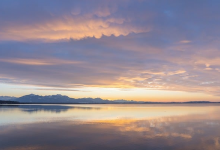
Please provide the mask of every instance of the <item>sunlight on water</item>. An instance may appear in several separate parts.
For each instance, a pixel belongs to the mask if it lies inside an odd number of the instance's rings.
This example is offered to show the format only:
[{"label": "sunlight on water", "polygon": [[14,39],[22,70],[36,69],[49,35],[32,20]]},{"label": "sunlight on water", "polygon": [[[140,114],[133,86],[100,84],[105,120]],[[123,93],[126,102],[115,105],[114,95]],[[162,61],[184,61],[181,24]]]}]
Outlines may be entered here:
[{"label": "sunlight on water", "polygon": [[72,149],[133,149],[154,149],[159,150],[163,149],[168,150],[172,149],[183,150],[188,149],[211,150],[220,149],[220,105],[201,105],[193,104],[191,105],[26,105],[0,106],[0,149],[12,150],[35,149]]}]

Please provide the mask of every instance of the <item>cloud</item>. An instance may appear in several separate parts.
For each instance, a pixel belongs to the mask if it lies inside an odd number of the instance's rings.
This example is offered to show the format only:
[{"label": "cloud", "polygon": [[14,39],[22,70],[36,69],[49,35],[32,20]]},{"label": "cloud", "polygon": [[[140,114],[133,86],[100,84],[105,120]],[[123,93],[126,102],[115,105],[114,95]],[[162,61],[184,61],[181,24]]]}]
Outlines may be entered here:
[{"label": "cloud", "polygon": [[1,33],[1,40],[27,40],[40,39],[48,41],[68,39],[80,40],[81,39],[89,37],[101,38],[103,35],[108,36],[114,35],[116,37],[121,35],[125,36],[129,34],[130,33],[137,33],[148,32],[148,30],[141,29],[127,25],[126,24],[122,19],[105,19],[107,20],[99,19],[95,19],[88,17],[86,17],[74,19],[70,17],[66,17],[59,20],[45,22],[45,23],[30,25],[19,26],[6,28]]},{"label": "cloud", "polygon": [[[126,45],[126,41],[133,38],[134,35],[130,35],[126,37],[103,37],[100,39],[91,38],[78,41],[62,41],[54,43],[34,43],[12,42],[0,44],[1,49],[0,53],[1,57],[0,60],[1,77],[2,75],[1,82],[13,84],[25,84],[41,86],[61,88],[90,87],[103,87],[126,88],[141,88],[165,90],[177,91],[202,92],[214,95],[219,95],[218,80],[219,79],[217,67],[215,61],[211,62],[216,55],[213,54],[210,58],[203,56],[198,57],[198,55],[192,54],[190,50],[195,48],[195,45],[191,46],[189,50],[184,52],[178,52],[175,56],[169,54],[172,53],[176,54],[176,51],[168,47],[164,49],[157,47],[152,49],[160,49],[156,52],[152,53],[151,44],[148,48],[148,43],[146,43],[145,48],[137,51],[132,47],[131,49]],[[210,68],[215,64],[213,70],[205,71],[208,62]],[[140,43],[141,42],[137,41],[132,45],[139,47]],[[113,44],[120,38],[121,43]],[[206,52],[206,49],[194,51],[201,51]],[[185,57],[189,57],[186,62]],[[199,61],[199,60],[207,59],[204,61]]]},{"label": "cloud", "polygon": [[191,41],[187,40],[184,40],[180,41],[180,43],[187,44],[187,43],[191,43]]},{"label": "cloud", "polygon": [[11,58],[3,59],[5,58],[0,58],[0,62],[11,63],[17,64],[28,65],[54,65],[69,64],[75,64],[84,63],[82,62],[76,61],[72,61],[57,59],[50,59],[46,58],[42,59],[31,59],[23,58],[25,59],[19,58]]},{"label": "cloud", "polygon": [[155,1],[134,1],[130,0],[114,1],[103,1],[99,0],[95,1],[67,1],[64,3],[60,1],[44,1],[39,0],[31,2],[25,1],[13,1],[13,3],[6,1],[1,1],[0,10],[0,79],[1,83],[20,84],[24,84],[61,89],[80,87],[93,87],[138,88],[176,91],[199,92],[220,96],[220,81],[219,73],[220,69],[219,30],[220,20],[218,17],[220,13],[219,9],[220,3],[211,1],[185,1],[181,3],[172,1],[161,2]]},{"label": "cloud", "polygon": [[35,90],[48,91],[69,91],[73,92],[76,91],[87,92],[89,91],[80,90],[76,89],[64,88],[22,88],[25,90]]},{"label": "cloud", "polygon": [[[105,4],[101,1],[97,1],[101,3],[93,8],[88,8],[87,12],[81,10],[86,8],[82,3],[71,3],[71,5],[75,5],[76,8],[64,10],[57,14],[50,9],[48,10],[44,10],[41,1],[37,2],[36,1],[32,3],[36,3],[43,9],[42,13],[38,12],[40,8],[34,8],[37,10],[28,10],[30,14],[38,15],[44,15],[47,17],[44,19],[40,19],[37,21],[27,16],[30,20],[28,24],[26,18],[24,22],[16,21],[6,22],[5,21],[0,29],[0,34],[1,32],[0,40],[16,40],[20,41],[35,40],[40,40],[49,41],[69,39],[79,40],[85,38],[91,37],[100,38],[104,35],[109,36],[113,35],[117,37],[121,35],[125,36],[131,33],[141,33],[149,31],[149,27],[140,27],[133,25],[130,20],[125,18],[112,15],[118,9],[113,7],[113,8],[106,6],[110,3],[110,5],[114,5],[115,2],[109,3],[107,0]],[[14,13],[17,11],[23,11],[19,9],[17,10],[10,10],[13,6],[9,5],[9,10],[6,10],[6,15],[9,15],[11,11]],[[21,2],[17,7],[24,7]],[[64,8],[69,7],[67,6],[63,6]],[[26,3],[27,6],[30,3]]]}]

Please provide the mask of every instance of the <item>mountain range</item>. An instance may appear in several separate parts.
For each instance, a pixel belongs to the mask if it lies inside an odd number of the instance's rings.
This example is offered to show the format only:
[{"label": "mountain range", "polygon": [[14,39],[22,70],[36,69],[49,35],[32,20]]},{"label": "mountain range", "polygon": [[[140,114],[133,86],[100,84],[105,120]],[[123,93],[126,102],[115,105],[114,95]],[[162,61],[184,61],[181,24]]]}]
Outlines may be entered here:
[{"label": "mountain range", "polygon": [[40,104],[38,103],[45,104],[87,104],[89,103],[94,104],[101,103],[99,104],[106,103],[104,104],[121,103],[143,103],[143,102],[122,100],[107,100],[99,98],[81,98],[75,99],[77,98],[71,98],[67,96],[58,94],[57,95],[39,96],[41,95],[29,94],[31,95],[26,95],[18,98],[14,97],[4,96],[0,96],[0,100],[14,101],[16,102],[23,103]]},{"label": "mountain range", "polygon": [[15,98],[17,97],[4,96],[0,96],[0,104],[183,104],[202,103],[220,103],[220,102],[201,101],[197,101],[179,102],[153,102],[149,101],[145,102],[144,101],[122,100],[107,100],[99,98],[71,98],[67,96],[58,94],[57,95],[39,96],[41,95],[29,94],[31,95],[26,95],[21,97]]}]

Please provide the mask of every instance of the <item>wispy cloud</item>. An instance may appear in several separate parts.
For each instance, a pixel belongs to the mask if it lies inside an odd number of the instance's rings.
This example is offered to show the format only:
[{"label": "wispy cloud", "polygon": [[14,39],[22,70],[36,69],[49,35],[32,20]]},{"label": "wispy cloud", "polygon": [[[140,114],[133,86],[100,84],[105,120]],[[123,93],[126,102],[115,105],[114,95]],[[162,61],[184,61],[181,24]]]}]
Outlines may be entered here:
[{"label": "wispy cloud", "polygon": [[180,43],[187,44],[187,43],[191,43],[191,41],[187,40],[184,40],[180,41]]},{"label": "wispy cloud", "polygon": [[0,8],[0,82],[14,84],[24,84],[56,88],[61,90],[80,86],[83,87],[110,87],[126,89],[127,88],[135,88],[154,89],[174,91],[200,92],[215,95],[220,95],[220,79],[219,75],[220,69],[219,31],[220,19],[216,16],[219,16],[220,12],[219,8],[220,2],[206,1],[199,2],[187,0],[183,1],[181,6],[177,1],[169,1],[164,2],[152,1],[136,1],[130,0],[114,1],[110,0],[104,1],[100,0],[90,1],[85,0],[81,1],[68,1],[64,3],[59,1],[48,1],[39,0],[30,2],[16,1],[12,4],[7,1],[1,1]]},{"label": "wispy cloud", "polygon": [[54,65],[69,64],[77,64],[82,63],[84,62],[76,61],[72,61],[57,59],[52,59],[48,58],[47,60],[47,58],[43,59],[33,59],[23,58],[25,59],[19,58],[11,58],[3,59],[5,58],[0,58],[0,62],[12,63],[16,64],[29,65]]},{"label": "wispy cloud", "polygon": [[77,91],[84,92],[88,92],[90,91],[82,90],[75,89],[65,88],[22,88],[25,90],[33,90],[48,91],[60,91],[75,92],[79,92]]}]

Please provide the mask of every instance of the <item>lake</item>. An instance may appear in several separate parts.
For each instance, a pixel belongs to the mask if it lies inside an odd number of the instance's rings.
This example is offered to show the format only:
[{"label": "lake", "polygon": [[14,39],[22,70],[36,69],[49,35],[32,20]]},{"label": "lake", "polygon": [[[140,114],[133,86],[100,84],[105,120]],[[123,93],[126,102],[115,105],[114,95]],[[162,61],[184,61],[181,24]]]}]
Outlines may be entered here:
[{"label": "lake", "polygon": [[220,104],[176,104],[171,105],[165,104],[157,104],[153,105],[145,104],[110,104],[81,104],[77,105],[0,105],[0,150],[147,150],[145,149],[154,150],[220,150]]}]

